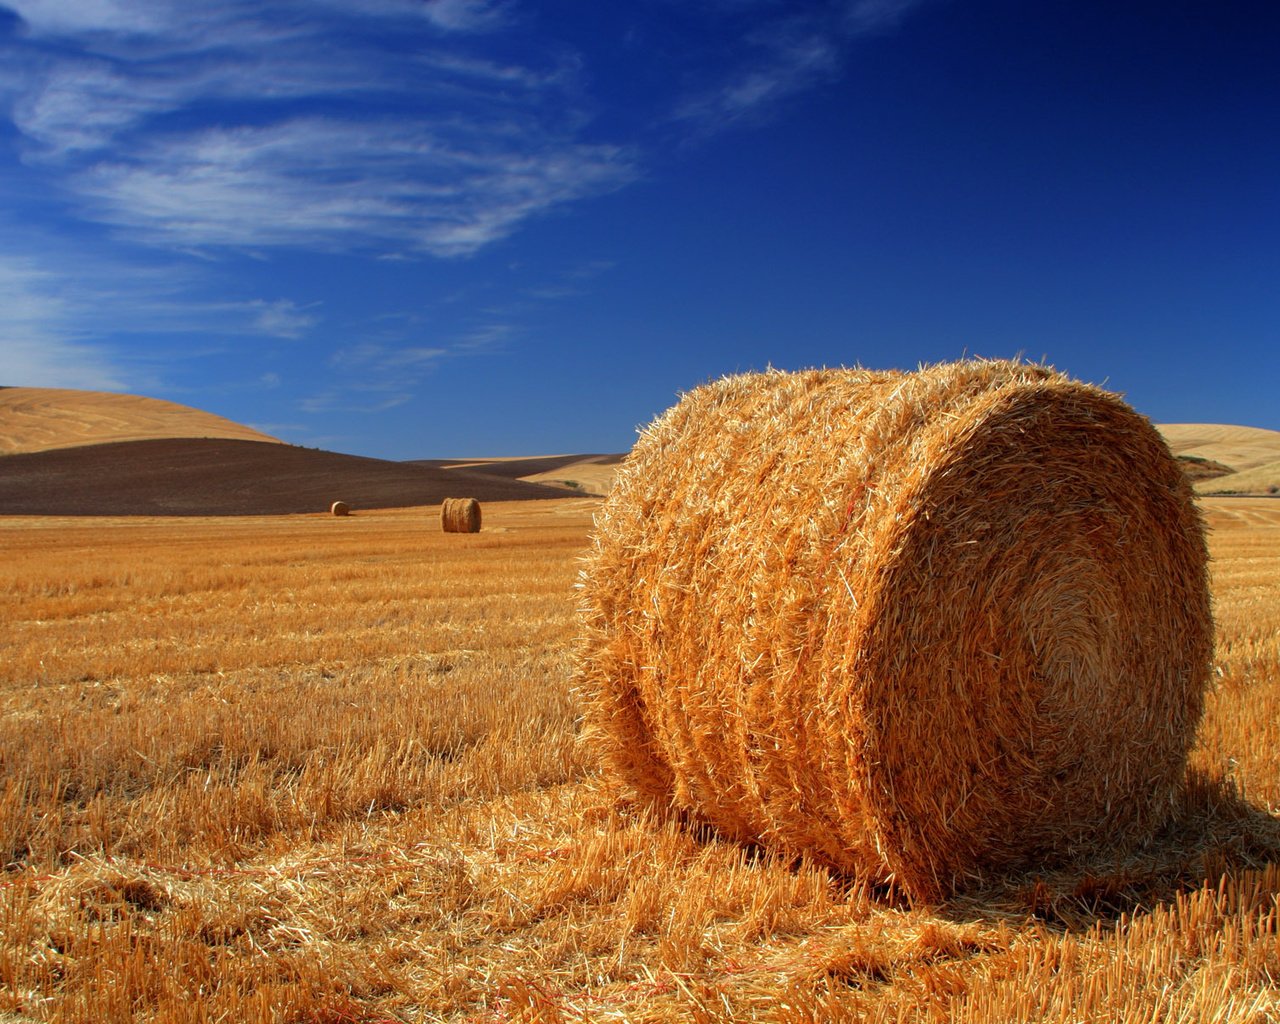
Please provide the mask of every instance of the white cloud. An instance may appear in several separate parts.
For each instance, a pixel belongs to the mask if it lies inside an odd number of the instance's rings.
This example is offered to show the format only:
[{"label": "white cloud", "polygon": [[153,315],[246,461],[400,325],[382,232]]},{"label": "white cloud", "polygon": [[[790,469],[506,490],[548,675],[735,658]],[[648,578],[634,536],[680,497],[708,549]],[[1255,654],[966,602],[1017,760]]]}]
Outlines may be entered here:
[{"label": "white cloud", "polygon": [[0,255],[0,383],[9,386],[67,387],[94,390],[127,390],[124,375],[100,346],[93,344],[77,311],[58,295],[60,283],[56,276],[40,269],[29,260]]},{"label": "white cloud", "polygon": [[894,28],[909,14],[927,0],[853,0],[849,3],[846,18],[846,25],[848,30],[856,34],[862,34],[881,31]]},{"label": "white cloud", "polygon": [[714,89],[685,99],[676,110],[676,118],[698,123],[707,130],[718,131],[747,117],[770,109],[780,101],[806,90],[838,70],[841,54],[834,42],[821,34],[815,33],[805,37],[770,40],[764,56],[755,63],[740,70]]},{"label": "white cloud", "polygon": [[401,347],[387,355],[383,362],[383,367],[398,369],[409,367],[417,368],[434,365],[447,354],[447,350],[439,347],[417,346]]},{"label": "white cloud", "polygon": [[423,382],[445,361],[489,350],[517,334],[514,324],[490,322],[480,326],[452,331],[444,338],[429,344],[382,340],[364,340],[338,348],[327,359],[328,366],[342,382],[340,386],[327,387],[299,401],[298,409],[311,414],[335,411],[378,413],[402,405],[417,395]]},{"label": "white cloud", "polygon": [[93,218],[122,227],[146,241],[177,246],[306,246],[333,250],[407,245],[439,256],[465,256],[510,233],[521,222],[547,208],[621,185],[635,173],[627,155],[613,146],[564,143],[527,134],[504,138],[479,126],[449,124],[433,127],[395,122],[359,123],[307,118],[264,127],[221,129],[154,142],[135,156],[97,163],[72,179]]},{"label": "white cloud", "polygon": [[490,0],[426,0],[421,5],[422,12],[432,23],[445,30],[469,32],[491,29],[505,22],[508,16],[507,4]]},{"label": "white cloud", "polygon": [[319,317],[306,311],[291,300],[277,300],[273,302],[259,300],[249,304],[251,309],[256,311],[252,324],[253,330],[264,335],[290,339],[300,338],[317,323]]},{"label": "white cloud", "polygon": [[[88,34],[143,36],[182,34],[185,26],[190,37],[196,37],[210,26],[249,18],[265,6],[255,0],[6,0],[6,6],[15,12],[36,34],[61,37]],[[276,0],[272,6],[281,16],[300,20],[324,8],[350,16],[424,20],[442,30],[453,32],[489,31],[508,22],[510,15],[508,0]]]},{"label": "white cloud", "polygon": [[[145,5],[113,0],[14,0],[11,7],[29,24],[32,42],[10,45],[0,59],[21,66],[22,75],[5,75],[11,117],[26,143],[25,157],[81,201],[81,215],[112,225],[125,237],[171,248],[304,246],[334,251],[424,252],[443,257],[466,256],[508,235],[542,211],[620,186],[636,176],[635,157],[624,146],[582,141],[576,65],[561,52],[540,60],[499,61],[441,41],[440,36],[500,29],[510,17],[509,4],[490,0],[287,0],[265,5],[242,0],[153,0]],[[377,46],[367,35],[396,27],[424,33],[418,46],[395,50]]]},{"label": "white cloud", "polygon": [[6,6],[18,14],[31,30],[39,34],[60,35],[88,32],[141,33],[155,32],[167,24],[172,11],[166,5],[125,0],[6,0]]},{"label": "white cloud", "polygon": [[[698,125],[705,132],[715,132],[751,117],[769,113],[781,102],[839,75],[851,39],[890,28],[926,0],[839,0],[833,3],[816,5],[798,15],[789,10],[769,19],[758,13],[751,18],[751,27],[737,43],[745,55],[737,67],[715,86],[684,98],[676,107],[675,118]],[[726,4],[726,10],[740,5],[735,2]]]},{"label": "white cloud", "polygon": [[[199,282],[169,262],[109,261],[53,244],[38,236],[12,231],[9,251],[0,251],[0,384],[78,387],[103,390],[146,390],[164,386],[157,373],[173,371],[175,359],[194,359],[239,337],[299,339],[320,322],[316,305],[301,305],[287,298],[207,301],[198,295]],[[120,354],[127,348],[133,353],[128,360]]]},{"label": "white cloud", "polygon": [[405,404],[415,397],[413,391],[386,385],[355,384],[337,388],[330,388],[299,400],[297,404],[298,410],[310,414],[319,414],[338,411],[365,414],[374,414],[387,411]]}]

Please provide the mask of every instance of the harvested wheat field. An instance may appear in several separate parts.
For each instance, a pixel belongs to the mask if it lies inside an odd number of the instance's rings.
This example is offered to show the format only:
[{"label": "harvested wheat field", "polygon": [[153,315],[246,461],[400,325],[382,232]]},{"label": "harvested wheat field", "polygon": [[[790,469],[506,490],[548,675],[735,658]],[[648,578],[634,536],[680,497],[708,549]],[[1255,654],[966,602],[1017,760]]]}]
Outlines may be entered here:
[{"label": "harvested wheat field", "polygon": [[80,1022],[707,1021],[1265,1021],[1280,1018],[1280,822],[1280,502],[1205,498],[1217,632],[1211,684],[1173,820],[1136,848],[991,877],[960,895],[912,903],[803,857],[790,858],[651,813],[613,785],[578,742],[581,708],[574,687],[577,581],[598,501],[486,502],[483,534],[444,535],[425,508],[368,511],[342,522],[325,512],[268,518],[1,518],[0,534],[0,1019]]}]

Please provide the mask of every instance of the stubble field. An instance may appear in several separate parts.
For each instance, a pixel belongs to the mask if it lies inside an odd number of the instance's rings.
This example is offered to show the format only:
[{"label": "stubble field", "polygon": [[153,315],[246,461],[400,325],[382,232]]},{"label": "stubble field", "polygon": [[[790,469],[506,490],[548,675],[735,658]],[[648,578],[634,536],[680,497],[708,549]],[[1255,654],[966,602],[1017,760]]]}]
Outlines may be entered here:
[{"label": "stubble field", "polygon": [[1219,637],[1215,678],[1184,804],[1167,829],[1134,856],[1022,876],[938,906],[912,906],[811,865],[788,863],[653,816],[627,803],[577,747],[572,671],[576,576],[596,504],[592,500],[487,505],[481,535],[442,535],[432,509],[245,519],[0,519],[0,1020],[276,1022],[681,1020],[1280,1021],[1280,820],[1280,501],[1206,500]]}]

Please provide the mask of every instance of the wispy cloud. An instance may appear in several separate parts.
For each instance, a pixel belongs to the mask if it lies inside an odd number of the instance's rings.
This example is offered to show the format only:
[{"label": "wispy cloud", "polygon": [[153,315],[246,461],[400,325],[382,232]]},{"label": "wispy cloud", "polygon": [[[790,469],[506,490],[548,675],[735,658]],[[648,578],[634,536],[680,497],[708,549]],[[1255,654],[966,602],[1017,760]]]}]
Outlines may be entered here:
[{"label": "wispy cloud", "polygon": [[[37,34],[63,37],[83,34],[144,37],[166,35],[189,39],[207,38],[213,28],[246,21],[265,6],[255,0],[41,0],[6,0],[6,6],[17,14]],[[280,15],[279,24],[286,26],[306,21],[302,16],[326,9],[333,15],[421,20],[448,31],[469,32],[492,30],[508,20],[510,4],[505,0],[275,0],[273,6]]]},{"label": "wispy cloud", "polygon": [[512,323],[491,320],[474,326],[450,330],[429,343],[404,341],[402,333],[410,325],[400,325],[385,338],[365,340],[336,349],[327,360],[328,367],[343,383],[324,387],[301,400],[297,405],[302,412],[313,413],[340,411],[370,413],[386,411],[408,402],[417,395],[423,382],[449,360],[492,351],[518,335],[520,330]]},{"label": "wispy cloud", "polygon": [[139,152],[96,163],[70,179],[93,217],[129,230],[144,240],[178,246],[303,246],[328,249],[370,249],[380,244],[421,249],[439,256],[464,256],[509,233],[520,222],[546,208],[619,184],[630,174],[628,158],[614,147],[539,141],[526,132],[516,139],[495,139],[465,123],[427,127],[394,122],[355,123],[307,117],[264,127],[220,128],[151,143]]},{"label": "wispy cloud", "polygon": [[320,309],[313,304],[301,305],[288,298],[209,299],[199,296],[200,282],[166,262],[111,261],[76,252],[27,234],[0,252],[0,385],[79,387],[104,390],[148,390],[164,384],[145,352],[162,350],[170,372],[177,358],[194,358],[234,337],[297,339],[306,335],[320,320]]},{"label": "wispy cloud", "polygon": [[318,317],[302,308],[291,300],[284,299],[274,301],[256,300],[249,305],[257,311],[252,327],[262,335],[291,339],[300,338],[317,323]]},{"label": "wispy cloud", "polygon": [[446,30],[467,32],[491,29],[507,21],[509,4],[488,0],[426,0],[419,7],[432,23]]},{"label": "wispy cloud", "polygon": [[65,387],[98,390],[125,390],[125,375],[100,345],[93,344],[76,310],[58,295],[59,283],[56,276],[38,267],[30,260],[0,256],[0,384],[11,386]]},{"label": "wispy cloud", "polygon": [[734,45],[743,54],[717,84],[683,98],[676,106],[675,118],[698,126],[703,132],[716,132],[750,118],[768,115],[782,102],[840,74],[852,39],[892,28],[910,12],[928,0],[830,0],[796,8],[752,3],[748,0],[717,0],[722,15],[750,9],[750,18]]},{"label": "wispy cloud", "polygon": [[[409,400],[443,361],[517,343],[543,303],[571,301],[612,265],[607,260],[557,272],[546,265],[472,288],[466,302],[399,300],[413,322],[380,323],[351,303],[344,322],[337,303],[300,303],[265,282],[290,279],[263,274],[227,293],[243,254],[269,265],[280,249],[394,261],[472,257],[550,212],[616,190],[639,178],[660,148],[764,117],[841,72],[856,38],[892,28],[923,0],[681,0],[683,17],[636,44],[639,53],[669,32],[690,34],[667,53],[653,89],[601,87],[627,72],[552,34],[551,18],[514,0],[0,0],[23,24],[19,31],[0,22],[0,118],[21,164],[3,168],[66,233],[60,251],[18,246],[0,223],[0,372],[8,383],[59,382],[81,386],[138,389],[147,350],[248,353],[243,339],[301,340],[320,353],[345,340],[326,366],[321,355],[307,377],[277,373],[265,357],[236,378],[293,398],[301,386],[314,389],[303,411],[388,409]],[[608,108],[610,94],[627,96],[634,108]],[[144,335],[156,348],[140,343],[128,362],[119,354]]]},{"label": "wispy cloud", "polygon": [[[511,17],[509,4],[487,0],[372,0],[294,0],[132,4],[114,0],[10,0],[10,6],[29,26],[30,38],[0,54],[24,70],[7,88],[10,117],[26,142],[26,159],[54,176],[80,201],[80,213],[147,244],[186,249],[316,247],[332,251],[423,252],[442,257],[470,256],[548,209],[619,187],[637,176],[637,155],[627,146],[582,139],[582,101],[572,60],[563,54],[514,63],[464,49],[446,39],[500,29]],[[418,33],[416,46],[388,48],[371,41],[397,27]]]},{"label": "wispy cloud", "polygon": [[864,34],[892,29],[897,27],[903,19],[929,0],[852,0],[847,6],[845,18],[846,31],[855,34]]}]

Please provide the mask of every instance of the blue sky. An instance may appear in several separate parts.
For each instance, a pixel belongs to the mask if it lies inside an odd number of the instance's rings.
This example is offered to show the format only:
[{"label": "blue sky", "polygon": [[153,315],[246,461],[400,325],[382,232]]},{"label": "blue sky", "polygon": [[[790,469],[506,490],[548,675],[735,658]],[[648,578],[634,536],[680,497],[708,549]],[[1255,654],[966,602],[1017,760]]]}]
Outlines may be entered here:
[{"label": "blue sky", "polygon": [[482,0],[0,0],[0,384],[114,389],[172,399],[250,423],[295,443],[392,458],[626,450],[639,427],[693,386],[729,371],[820,365],[903,367],[968,355],[1041,357],[1077,377],[1108,385],[1157,422],[1228,422],[1280,428],[1280,4],[1074,0],[633,0],[629,4]]}]

